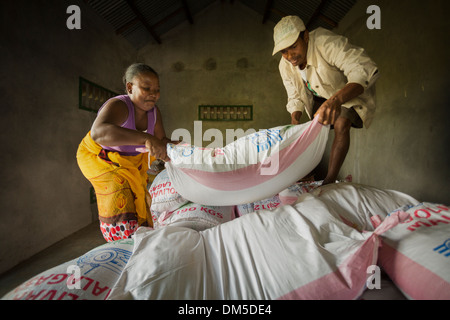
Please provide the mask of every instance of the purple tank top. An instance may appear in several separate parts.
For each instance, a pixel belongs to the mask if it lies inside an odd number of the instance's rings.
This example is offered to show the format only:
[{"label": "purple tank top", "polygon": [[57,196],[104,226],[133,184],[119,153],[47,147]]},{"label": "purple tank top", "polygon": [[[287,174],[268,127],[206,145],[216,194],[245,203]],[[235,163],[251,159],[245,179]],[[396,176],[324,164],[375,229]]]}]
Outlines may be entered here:
[{"label": "purple tank top", "polygon": [[[121,95],[112,98],[105,102],[99,110],[100,111],[106,103],[112,99],[117,99],[121,100],[127,104],[128,110],[128,117],[126,121],[120,127],[136,130],[134,106],[129,96],[127,95]],[[101,145],[103,149],[115,152],[119,152],[121,155],[130,156],[135,156],[142,152],[140,152],[135,149],[140,148],[145,148],[145,145],[126,145],[110,147]],[[152,135],[154,134],[154,129],[156,121],[156,105],[153,109],[147,112],[148,118],[148,124],[146,132]]]}]

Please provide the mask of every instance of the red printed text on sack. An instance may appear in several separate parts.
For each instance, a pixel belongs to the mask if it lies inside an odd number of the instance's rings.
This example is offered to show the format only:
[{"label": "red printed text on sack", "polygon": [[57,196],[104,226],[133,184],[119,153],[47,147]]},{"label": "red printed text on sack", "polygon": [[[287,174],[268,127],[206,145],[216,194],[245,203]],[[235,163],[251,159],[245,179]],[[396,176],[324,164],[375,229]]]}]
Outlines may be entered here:
[{"label": "red printed text on sack", "polygon": [[432,208],[428,207],[422,208],[416,210],[410,215],[408,219],[403,222],[404,224],[412,223],[406,228],[410,231],[414,231],[421,227],[429,227],[436,226],[442,224],[450,224],[450,215],[448,214],[449,208],[445,206],[441,205],[437,205],[436,208]]},{"label": "red printed text on sack", "polygon": [[[27,288],[28,290],[22,294],[15,297],[13,299],[22,300],[34,300],[38,299],[41,300],[45,299],[52,300],[60,300],[64,298],[78,299],[78,295],[67,292],[63,292],[58,297],[56,293],[60,294],[57,290],[49,290],[43,289],[36,293],[32,290],[32,287],[38,287],[42,285],[55,285],[63,282],[69,275],[62,273],[60,274],[51,274],[48,276],[39,276],[32,279],[16,289],[15,292],[19,292]],[[77,280],[73,280],[69,282],[73,284],[80,280],[81,287],[80,285],[81,290],[89,292],[91,290],[91,294],[97,297],[105,293],[109,293],[110,289],[108,286],[101,287],[99,281],[83,276],[82,276]]]},{"label": "red printed text on sack", "polygon": [[281,204],[279,203],[267,203],[269,204],[259,205],[255,205],[254,208],[255,211],[262,210],[272,210],[276,208]]}]

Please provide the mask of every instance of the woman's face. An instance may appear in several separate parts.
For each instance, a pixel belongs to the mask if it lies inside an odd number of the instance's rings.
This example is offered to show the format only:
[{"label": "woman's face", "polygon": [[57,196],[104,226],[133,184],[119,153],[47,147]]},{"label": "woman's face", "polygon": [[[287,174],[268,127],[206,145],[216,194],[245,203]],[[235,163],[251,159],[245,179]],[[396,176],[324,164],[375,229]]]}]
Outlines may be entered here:
[{"label": "woman's face", "polygon": [[308,47],[309,35],[307,31],[305,31],[303,40],[300,36],[295,43],[289,47],[282,50],[281,51],[282,56],[294,66],[298,66],[302,69],[306,68],[307,58],[307,51]]},{"label": "woman's face", "polygon": [[149,111],[154,108],[156,104],[160,97],[160,88],[159,81],[158,77],[154,74],[150,72],[146,72],[138,75],[133,78],[132,82],[127,82],[127,91],[134,105],[138,108],[144,111]]}]

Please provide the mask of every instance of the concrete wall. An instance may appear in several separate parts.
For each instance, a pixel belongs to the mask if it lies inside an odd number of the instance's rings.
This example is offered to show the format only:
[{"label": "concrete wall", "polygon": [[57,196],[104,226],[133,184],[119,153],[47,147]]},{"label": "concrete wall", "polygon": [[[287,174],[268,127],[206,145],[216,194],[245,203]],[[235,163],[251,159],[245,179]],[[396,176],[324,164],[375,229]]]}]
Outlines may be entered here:
[{"label": "concrete wall", "polygon": [[[367,130],[352,130],[350,151],[341,171],[342,178],[347,174],[353,174],[354,181],[379,187],[395,189],[409,194],[421,201],[434,201],[447,204],[450,202],[450,154],[449,150],[450,140],[450,96],[449,92],[450,48],[448,44],[450,2],[443,0],[435,0],[426,2],[414,1],[377,1],[359,0],[343,20],[336,31],[349,37],[351,42],[365,48],[378,65],[381,75],[377,85],[377,112],[372,126]],[[369,30],[365,24],[369,16],[366,12],[367,7],[373,4],[378,5],[381,10],[381,29]]]},{"label": "concrete wall", "polygon": [[[203,121],[202,126],[203,134],[207,129],[215,128],[221,131],[225,143],[226,129],[254,129],[269,128],[290,122],[290,118],[285,108],[287,97],[278,70],[279,57],[272,57],[273,41],[273,23],[262,24],[262,16],[239,2],[233,3],[217,1],[195,16],[193,26],[186,22],[162,36],[162,45],[150,44],[139,51],[139,57],[158,71],[161,79],[161,98],[159,104],[163,116],[166,133],[170,135],[175,129],[184,128],[190,131],[194,140],[194,121],[198,120],[198,105],[253,105],[253,121],[223,122]],[[204,140],[202,146],[209,146],[211,141]],[[196,138],[202,140],[198,134]]]},{"label": "concrete wall", "polygon": [[[447,79],[449,48],[445,41],[449,32],[449,23],[445,16],[449,8],[449,1],[430,1],[425,4],[418,1],[362,1],[357,2],[334,32],[346,35],[355,45],[363,46],[379,66],[381,77],[377,84],[378,108],[374,122],[369,129],[352,130],[350,151],[339,176],[340,180],[351,174],[354,182],[403,191],[423,201],[449,202],[449,151],[449,132],[446,127],[449,117]],[[261,24],[261,16],[237,2],[233,4],[217,2],[194,18],[194,25],[184,24],[163,36],[163,45],[150,45],[139,51],[140,59],[153,66],[160,72],[162,91],[160,103],[167,133],[171,134],[176,128],[187,128],[194,137],[193,123],[197,118],[198,104],[253,104],[255,111],[253,122],[202,122],[202,132],[212,128],[220,129],[225,140],[225,129],[241,128],[245,130],[267,128],[287,123],[291,120],[285,108],[286,94],[277,69],[280,55],[271,56],[273,45],[273,23]],[[370,4],[378,4],[381,10],[381,30],[368,30],[366,22],[370,15],[365,12]],[[326,154],[316,173],[316,179],[323,179],[333,138],[332,131]],[[238,62],[241,58],[248,62],[246,68],[239,67]],[[207,64],[212,59],[217,67],[208,71]],[[207,146],[211,141],[203,141],[203,146]],[[304,113],[303,121],[309,120]]]},{"label": "concrete wall", "polygon": [[[59,0],[19,1],[10,2],[1,1],[2,22],[0,50],[2,58],[0,89],[2,102],[0,122],[1,140],[0,167],[1,172],[0,215],[0,272],[6,271],[19,262],[91,223],[92,217],[89,196],[90,183],[82,176],[76,162],[76,152],[78,145],[92,124],[95,114],[78,109],[78,80],[81,76],[114,91],[122,90],[121,79],[124,70],[136,57],[136,51],[126,42],[115,36],[114,31],[100,20],[82,1],[63,1]],[[81,9],[81,30],[68,30],[65,22],[69,16],[66,12],[67,7],[77,2]]]}]

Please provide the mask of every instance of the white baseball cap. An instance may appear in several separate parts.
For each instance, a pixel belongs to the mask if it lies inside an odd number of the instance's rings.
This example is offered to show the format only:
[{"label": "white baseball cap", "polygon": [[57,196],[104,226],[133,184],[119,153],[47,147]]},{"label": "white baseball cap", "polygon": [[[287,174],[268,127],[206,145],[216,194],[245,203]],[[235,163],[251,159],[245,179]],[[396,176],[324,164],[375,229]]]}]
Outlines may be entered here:
[{"label": "white baseball cap", "polygon": [[290,46],[295,43],[299,36],[302,31],[306,30],[304,23],[298,16],[286,16],[281,19],[274,28],[274,46],[273,55],[282,50]]}]

